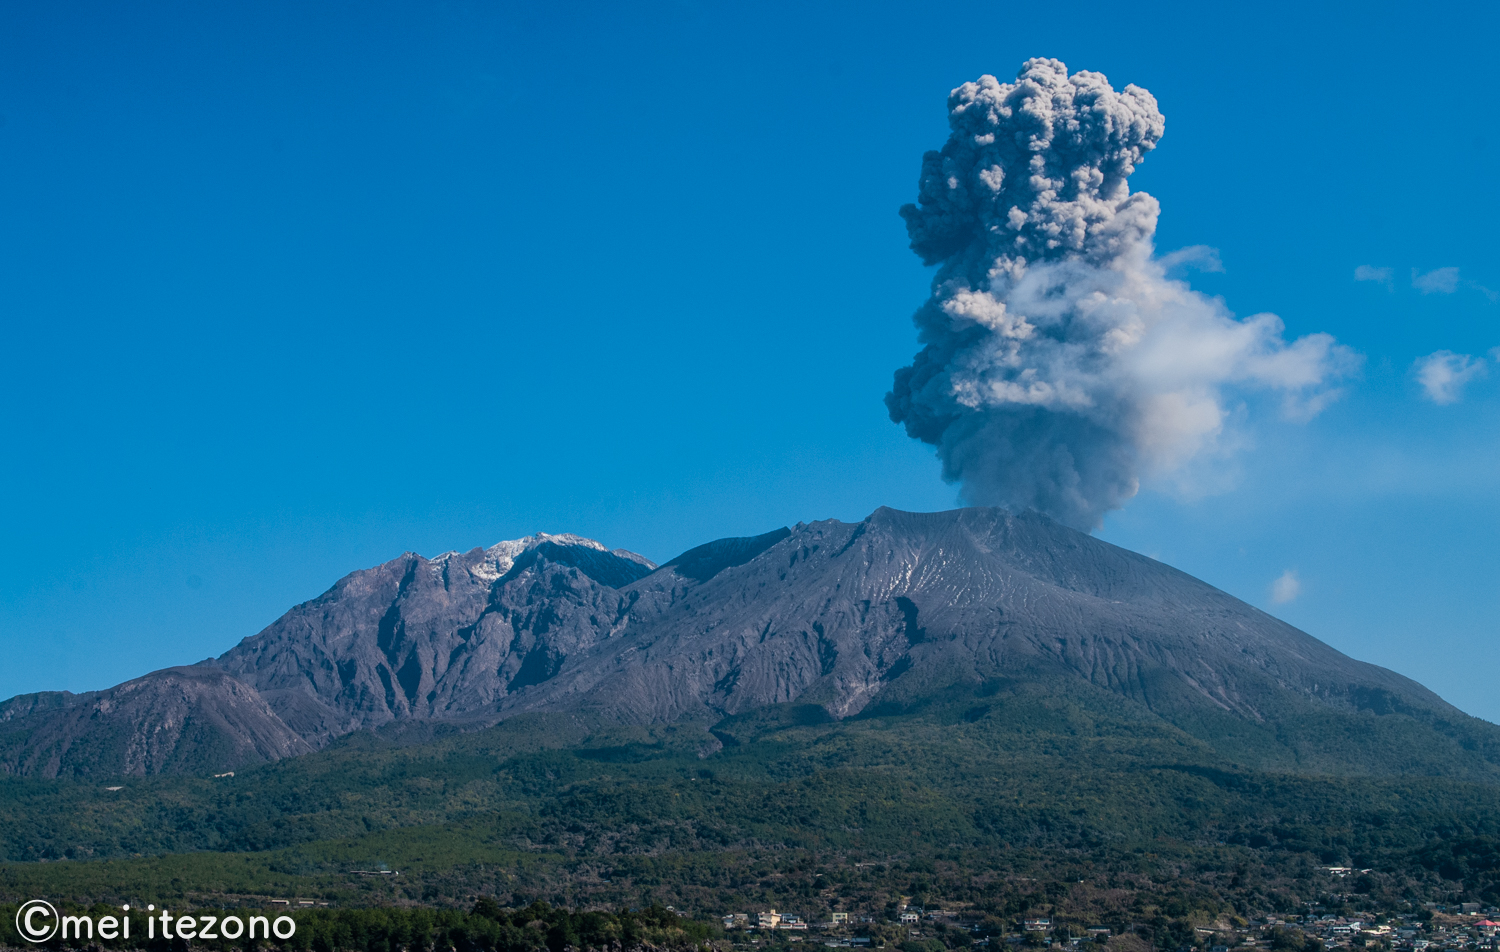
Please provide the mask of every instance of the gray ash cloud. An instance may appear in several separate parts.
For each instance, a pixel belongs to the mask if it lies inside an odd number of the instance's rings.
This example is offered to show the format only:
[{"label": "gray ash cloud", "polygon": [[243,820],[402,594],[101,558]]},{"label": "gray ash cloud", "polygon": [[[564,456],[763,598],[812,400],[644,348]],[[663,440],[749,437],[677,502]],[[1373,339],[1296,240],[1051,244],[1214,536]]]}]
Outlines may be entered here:
[{"label": "gray ash cloud", "polygon": [[1324,333],[1285,341],[1282,321],[1270,313],[1239,320],[1222,305],[1167,274],[1190,254],[1155,256],[1158,201],[1128,187],[1129,176],[1163,136],[1165,121],[1152,94],[1132,84],[1117,92],[1099,72],[1069,73],[1057,59],[1028,60],[1013,84],[985,75],[954,90],[949,99],[950,135],[942,150],[924,155],[917,203],[901,208],[914,252],[937,269],[930,298],[914,315],[923,349],[900,371],[886,400],[891,415],[911,436],[937,447],[945,478],[958,484],[967,503],[1037,509],[1071,526],[1090,529],[1137,492],[1142,475],[1172,472],[1223,442],[1231,390],[1256,389],[1279,393],[1287,416],[1309,418],[1337,393],[1330,384],[1353,364],[1353,355]]}]

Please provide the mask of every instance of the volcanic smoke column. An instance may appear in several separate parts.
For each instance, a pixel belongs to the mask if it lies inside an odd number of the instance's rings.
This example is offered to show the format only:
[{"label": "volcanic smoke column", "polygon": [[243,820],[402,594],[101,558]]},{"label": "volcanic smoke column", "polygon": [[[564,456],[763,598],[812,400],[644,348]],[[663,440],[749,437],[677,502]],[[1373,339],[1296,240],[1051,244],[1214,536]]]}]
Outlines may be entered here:
[{"label": "volcanic smoke column", "polygon": [[1102,74],[1083,71],[1069,76],[1063,62],[1033,58],[1010,85],[987,75],[954,90],[948,99],[951,134],[942,150],[924,155],[917,204],[901,208],[913,249],[927,265],[939,264],[930,298],[914,316],[924,348],[896,376],[886,400],[892,418],[912,436],[937,447],[945,479],[959,483],[966,502],[1038,510],[1087,531],[1136,493],[1140,474],[1171,471],[1219,442],[1226,420],[1225,393],[1230,385],[1279,391],[1286,415],[1306,419],[1337,394],[1327,384],[1354,363],[1353,354],[1323,333],[1285,342],[1280,318],[1266,313],[1239,321],[1219,303],[1166,276],[1168,267],[1206,248],[1155,259],[1153,241],[1160,206],[1149,194],[1129,191],[1128,177],[1163,135],[1165,123],[1152,94],[1134,84],[1117,93]]}]

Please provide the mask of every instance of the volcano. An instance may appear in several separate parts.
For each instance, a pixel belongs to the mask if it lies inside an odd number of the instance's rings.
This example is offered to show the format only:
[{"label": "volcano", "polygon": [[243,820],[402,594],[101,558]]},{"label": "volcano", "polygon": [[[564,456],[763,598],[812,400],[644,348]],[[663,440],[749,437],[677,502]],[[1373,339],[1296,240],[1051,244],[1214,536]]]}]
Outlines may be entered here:
[{"label": "volcano", "polygon": [[1070,697],[1108,698],[1123,721],[1170,728],[1209,746],[1224,760],[1251,768],[1325,774],[1454,776],[1489,782],[1500,780],[1500,729],[1463,713],[1411,679],[1357,660],[1189,575],[1033,513],[977,508],[921,514],[882,508],[857,524],[828,520],[707,543],[658,567],[644,557],[577,536],[545,534],[430,559],[411,553],[346,577],[216,659],[151,675],[101,693],[25,695],[0,704],[0,770],[42,776],[223,770],[315,750],[356,731],[429,732],[485,728],[521,713],[567,714],[586,725],[692,724],[702,729],[705,756],[735,737],[721,726],[762,710],[792,711],[803,720],[845,720],[956,705],[981,717],[989,700],[1020,687]]}]

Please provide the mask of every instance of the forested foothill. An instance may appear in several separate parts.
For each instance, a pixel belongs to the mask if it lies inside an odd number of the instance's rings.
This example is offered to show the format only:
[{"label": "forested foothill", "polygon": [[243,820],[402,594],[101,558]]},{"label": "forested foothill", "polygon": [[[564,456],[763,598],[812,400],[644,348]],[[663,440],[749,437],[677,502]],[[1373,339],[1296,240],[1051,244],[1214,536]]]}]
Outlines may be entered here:
[{"label": "forested foothill", "polygon": [[[781,706],[717,724],[603,728],[581,736],[574,722],[547,715],[517,717],[485,731],[414,743],[363,732],[318,753],[239,771],[233,778],[156,776],[103,781],[8,779],[0,783],[0,894],[6,901],[148,902],[185,908],[235,908],[307,901],[297,939],[330,948],[538,949],[564,935],[646,943],[751,941],[748,932],[706,933],[679,922],[670,938],[657,920],[620,918],[623,910],[660,908],[700,923],[776,907],[815,924],[849,911],[871,941],[933,951],[984,942],[1064,943],[1108,927],[1111,947],[1208,948],[1240,935],[1287,949],[1325,941],[1393,943],[1400,939],[1301,931],[1306,915],[1372,923],[1434,915],[1427,906],[1500,905],[1500,790],[1463,777],[1295,773],[1237,766],[1182,731],[1125,717],[1113,698],[1022,683],[952,703],[831,723],[806,706]],[[896,923],[902,905],[952,914],[912,929]],[[537,903],[594,919],[514,918]],[[775,932],[754,936],[759,944],[841,939]],[[1045,938],[1022,927],[1028,916],[1053,920]]]}]

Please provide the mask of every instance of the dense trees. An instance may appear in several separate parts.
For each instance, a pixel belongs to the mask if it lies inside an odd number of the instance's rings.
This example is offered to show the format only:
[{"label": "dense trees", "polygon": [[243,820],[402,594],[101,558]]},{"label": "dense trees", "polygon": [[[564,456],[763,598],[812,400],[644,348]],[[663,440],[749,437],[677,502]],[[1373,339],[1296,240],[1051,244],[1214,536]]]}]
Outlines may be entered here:
[{"label": "dense trees", "polygon": [[[684,919],[657,905],[643,910],[572,911],[537,902],[519,909],[504,909],[491,899],[480,899],[471,910],[416,908],[375,908],[295,911],[296,930],[287,940],[194,940],[192,947],[227,952],[232,949],[301,952],[537,952],[562,952],[566,949],[595,950],[654,948],[669,949],[695,948],[713,937],[715,930],[706,924]],[[131,938],[109,942],[110,948],[165,952],[183,952],[188,946],[182,939],[149,938],[139,922]],[[16,906],[0,906],[0,946],[14,948],[23,945],[13,925]],[[67,915],[120,915],[116,905],[64,909]],[[57,950],[94,943],[66,941],[59,933],[41,947]],[[230,910],[230,915],[288,915],[286,911]]]},{"label": "dense trees", "polygon": [[[1487,785],[1442,777],[1321,776],[1246,770],[1171,729],[1111,720],[1111,712],[1040,697],[1008,705],[995,698],[977,715],[971,700],[906,715],[821,724],[767,710],[721,731],[732,745],[709,755],[702,725],[607,729],[578,744],[523,718],[488,731],[407,747],[362,734],[318,754],[243,771],[231,779],[161,777],[108,783],[0,781],[0,899],[63,897],[84,901],[231,904],[302,898],[348,907],[421,905],[468,911],[481,894],[517,909],[543,899],[556,908],[612,908],[666,903],[700,918],[767,905],[817,916],[842,907],[886,914],[898,900],[963,903],[1005,922],[1037,910],[1113,926],[1296,910],[1311,902],[1332,911],[1461,900],[1500,903],[1500,791]],[[1338,881],[1318,866],[1354,866],[1371,872]],[[548,924],[564,939],[586,924]]]}]

